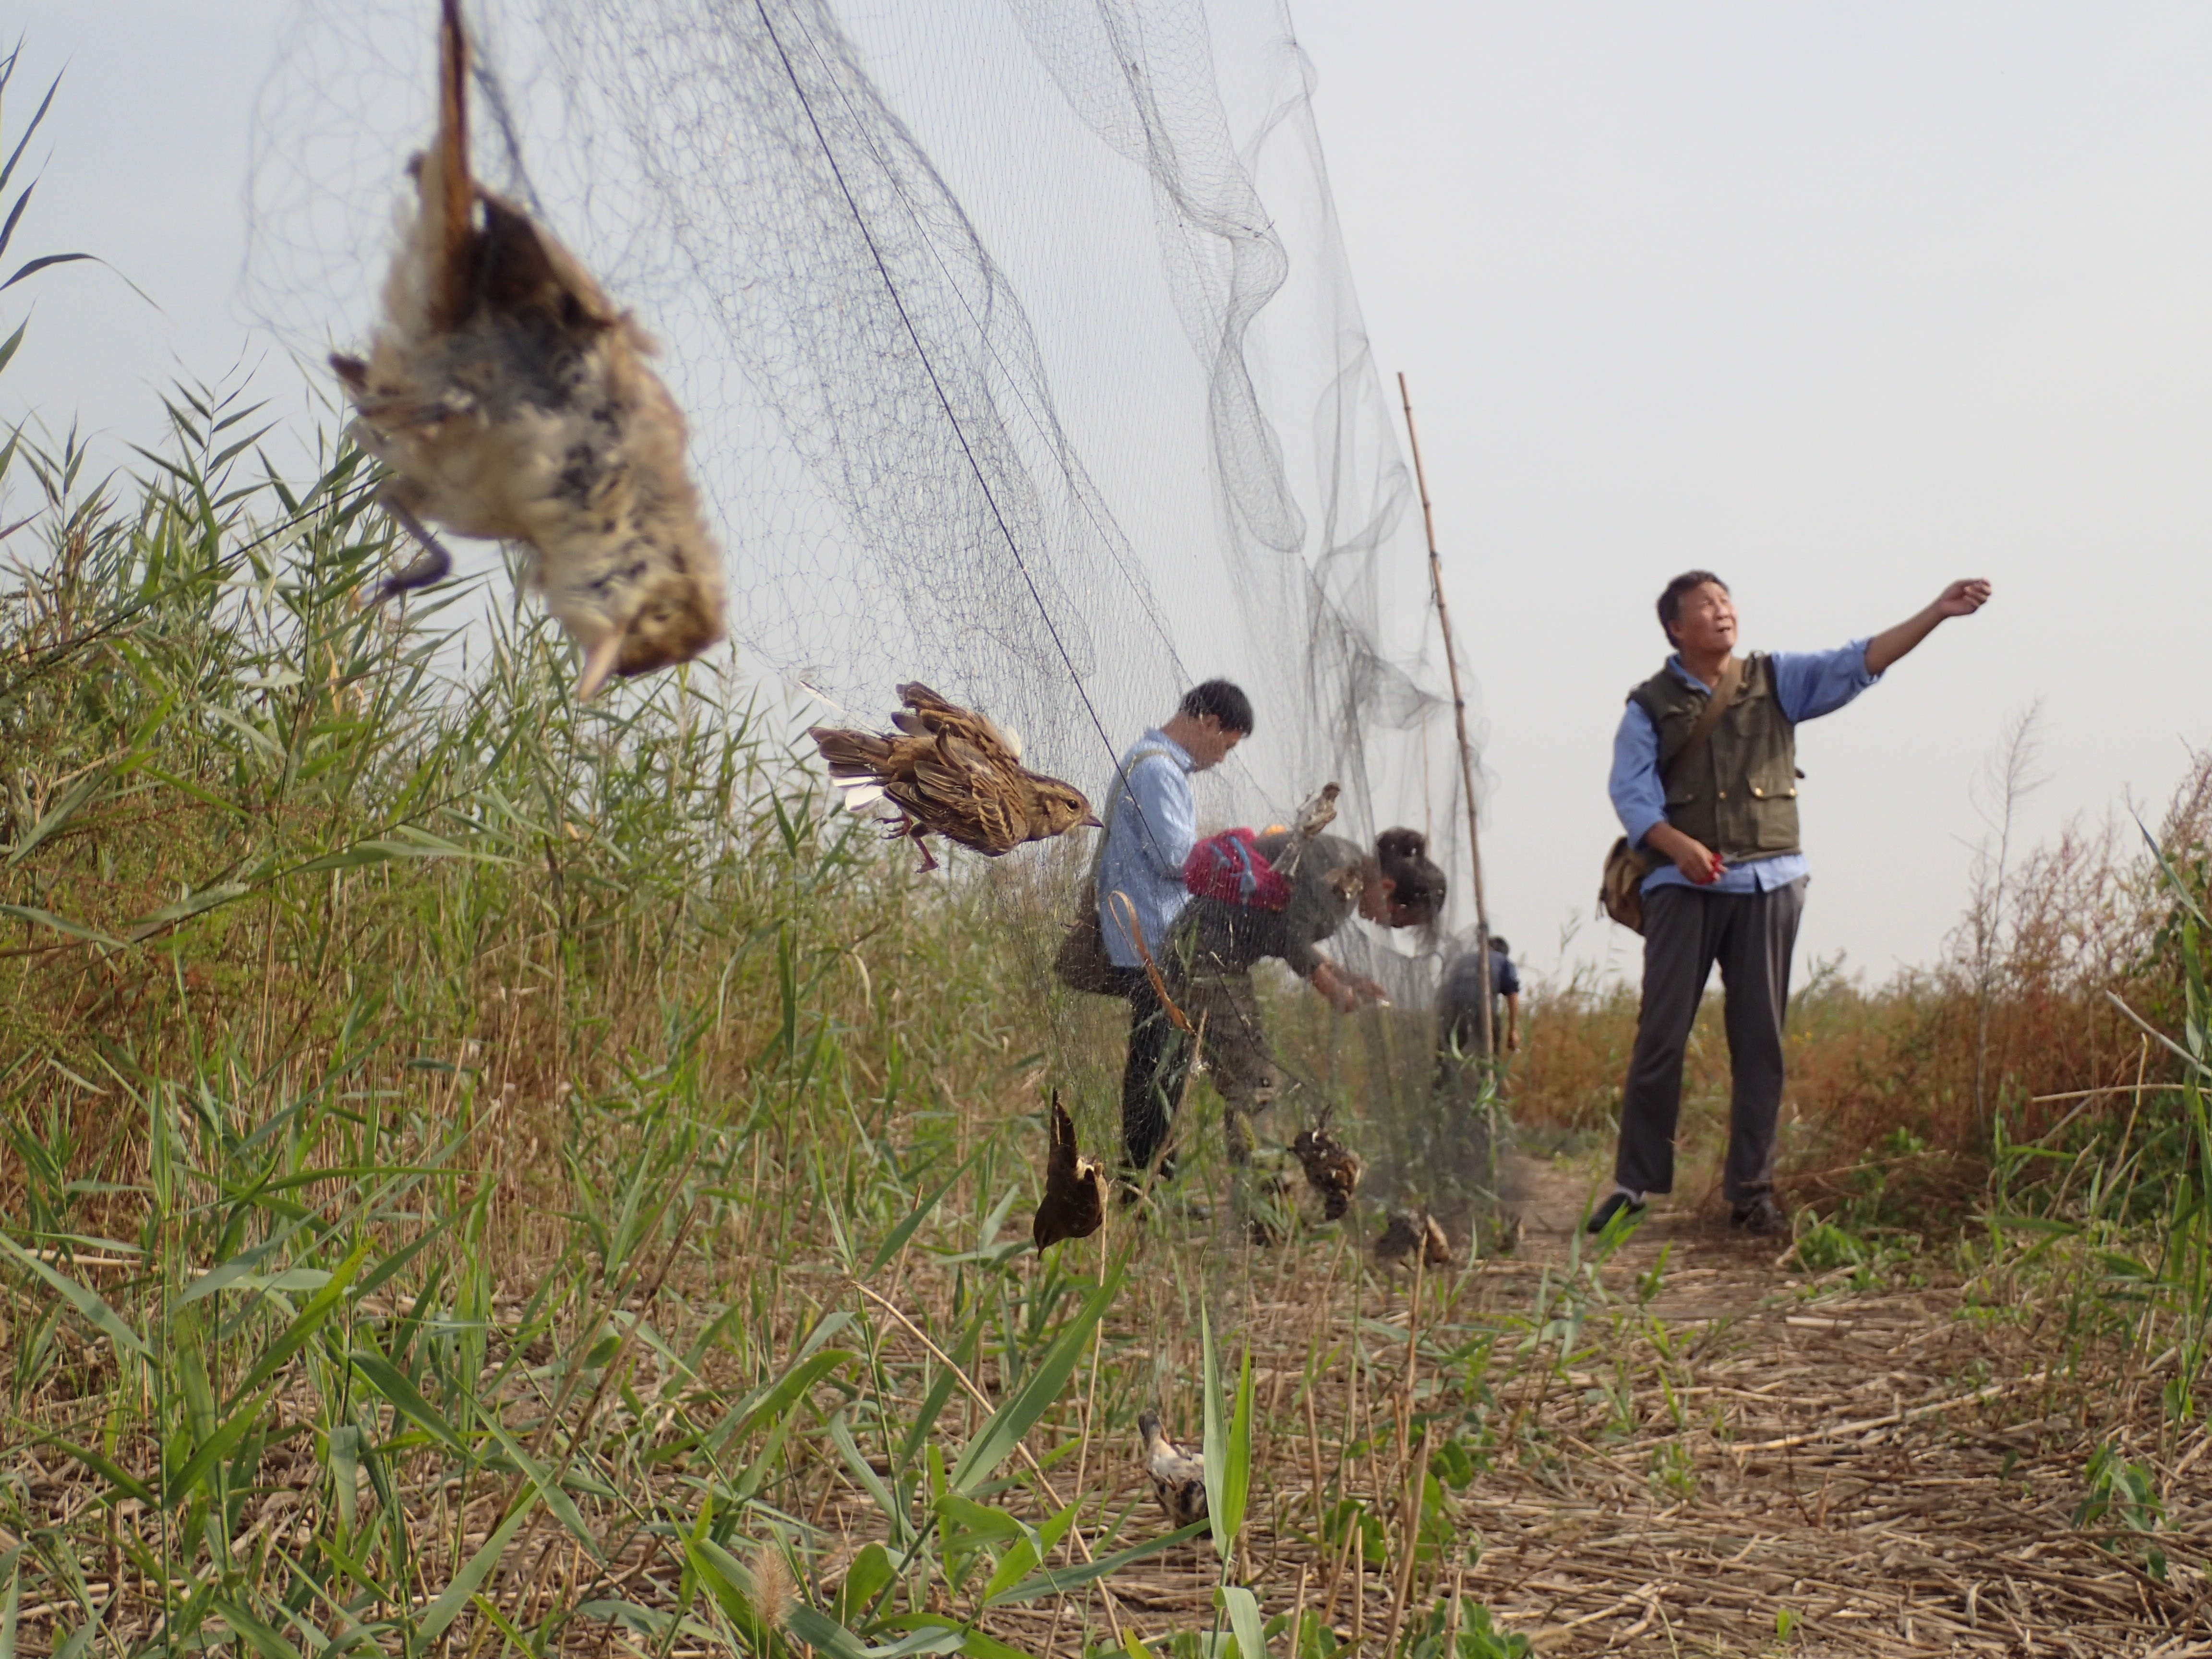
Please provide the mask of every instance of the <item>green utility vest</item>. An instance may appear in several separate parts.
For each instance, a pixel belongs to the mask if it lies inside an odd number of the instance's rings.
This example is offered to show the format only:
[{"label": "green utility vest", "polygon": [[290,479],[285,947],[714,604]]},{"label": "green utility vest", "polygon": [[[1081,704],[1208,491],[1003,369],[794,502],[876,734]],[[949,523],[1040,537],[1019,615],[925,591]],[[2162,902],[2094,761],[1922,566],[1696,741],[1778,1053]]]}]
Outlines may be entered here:
[{"label": "green utility vest", "polygon": [[1800,843],[1793,724],[1778,706],[1770,658],[1758,652],[1747,658],[1735,700],[1697,753],[1681,753],[1708,697],[1665,666],[1628,696],[1649,715],[1658,735],[1657,766],[1666,784],[1666,821],[1733,863],[1798,851]]}]

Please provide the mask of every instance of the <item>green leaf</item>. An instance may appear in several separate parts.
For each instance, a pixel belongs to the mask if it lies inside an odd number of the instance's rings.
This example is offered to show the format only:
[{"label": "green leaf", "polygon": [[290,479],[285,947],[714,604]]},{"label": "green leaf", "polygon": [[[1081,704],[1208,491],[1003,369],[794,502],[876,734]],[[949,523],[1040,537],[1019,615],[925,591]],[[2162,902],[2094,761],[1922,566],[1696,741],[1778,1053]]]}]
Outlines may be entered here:
[{"label": "green leaf", "polygon": [[951,1177],[888,1234],[861,1277],[870,1279],[903,1249],[921,1224],[957,1183],[994,1144],[985,1139]]},{"label": "green leaf", "polygon": [[102,766],[81,779],[28,831],[9,854],[5,867],[13,867],[61,828],[100,791],[108,781],[109,770]]},{"label": "green leaf", "polygon": [[866,1615],[880,1597],[896,1581],[896,1571],[883,1544],[872,1541],[859,1552],[848,1569],[837,1595],[837,1611],[840,1620],[849,1626]]},{"label": "green leaf", "polygon": [[8,1586],[4,1601],[0,1601],[0,1659],[15,1659],[17,1632],[21,1603],[20,1559],[24,1546],[19,1544],[9,1552],[5,1557]]},{"label": "green leaf", "polygon": [[[1220,1497],[1221,1531],[1232,1540],[1239,1534],[1246,1510],[1250,1478],[1254,1388],[1250,1351],[1248,1344],[1242,1359],[1235,1409],[1228,1439]],[[1209,1492],[1210,1513],[1214,1495]]]},{"label": "green leaf", "polygon": [[988,1542],[1008,1542],[1023,1539],[1031,1530],[1008,1511],[975,1501],[956,1491],[948,1491],[933,1506],[936,1514],[950,1523],[954,1548],[964,1551]]},{"label": "green leaf", "polygon": [[1250,1589],[1241,1585],[1226,1585],[1218,1591],[1227,1613],[1240,1650],[1240,1659],[1267,1659],[1267,1650],[1258,1603]]},{"label": "green leaf", "polygon": [[1047,1559],[1074,1521],[1075,1505],[1071,1503],[1033,1531],[1024,1525],[1021,1539],[1008,1551],[982,1592],[982,1604],[992,1605],[1000,1595],[1024,1579]]},{"label": "green leaf", "polygon": [[1200,1521],[1155,1539],[1078,1566],[1044,1571],[1017,1586],[997,1599],[1001,1604],[1029,1601],[1049,1594],[1064,1594],[1203,1534],[1209,1523]]},{"label": "green leaf", "polygon": [[274,1629],[234,1601],[217,1595],[212,1604],[233,1631],[263,1659],[302,1659],[297,1649]]},{"label": "green leaf", "polygon": [[0,1247],[63,1296],[82,1316],[109,1337],[119,1350],[149,1359],[151,1356],[143,1340],[125,1323],[110,1304],[88,1287],[57,1271],[41,1259],[0,1233]]},{"label": "green leaf", "polygon": [[496,1565],[511,1540],[530,1514],[535,1504],[526,1499],[488,1539],[427,1610],[416,1633],[423,1642],[435,1640],[458,1616]]},{"label": "green leaf", "polygon": [[555,1516],[579,1540],[595,1561],[605,1564],[599,1544],[568,1495],[527,1452],[491,1412],[486,1411],[480,1419],[531,1483]]},{"label": "green leaf", "polygon": [[459,1436],[403,1373],[383,1356],[362,1350],[353,1350],[349,1356],[349,1363],[398,1413],[410,1419],[453,1450],[465,1452]]},{"label": "green leaf", "polygon": [[1123,1271],[1119,1266],[1100,1284],[1044,1353],[1019,1392],[1002,1403],[965,1448],[948,1482],[954,1490],[970,1497],[1012,1453],[1045,1411],[1058,1399],[1097,1326],[1121,1285]]},{"label": "green leaf", "polygon": [[1202,1449],[1209,1519],[1217,1551],[1225,1563],[1235,1538],[1234,1529],[1228,1526],[1224,1505],[1228,1459],[1227,1437],[1221,1419],[1221,1382],[1218,1360],[1208,1311],[1201,1306],[1203,1443]]},{"label": "green leaf", "polygon": [[98,928],[74,922],[39,908],[9,903],[0,903],[0,916],[8,916],[37,926],[49,928],[70,937],[85,939],[112,947],[121,948],[125,941]]},{"label": "green leaf", "polygon": [[857,1358],[852,1351],[830,1348],[795,1362],[763,1399],[747,1410],[734,1432],[738,1437],[781,1419],[825,1374]]},{"label": "green leaf", "polygon": [[169,1481],[163,1495],[166,1505],[172,1508],[178,1506],[217,1462],[228,1457],[264,1411],[266,1401],[254,1399],[238,1409],[221,1426],[200,1443]]},{"label": "green leaf", "polygon": [[830,1438],[854,1478],[884,1514],[896,1540],[902,1542],[909,1526],[906,1512],[873,1468],[857,1444],[844,1412],[833,1415],[829,1425]]},{"label": "green leaf", "polygon": [[141,940],[175,923],[187,920],[243,897],[253,890],[248,883],[224,882],[200,890],[184,899],[147,914],[131,923],[127,933],[133,941]]},{"label": "green leaf", "polygon": [[40,1434],[38,1437],[42,1443],[57,1448],[110,1481],[121,1495],[137,1499],[149,1509],[158,1507],[158,1498],[150,1488],[103,1455],[54,1436]]},{"label": "green leaf", "polygon": [[231,1397],[234,1401],[257,1390],[309,1341],[344,1297],[348,1285],[368,1253],[370,1246],[364,1242],[346,1259],[298,1315],[274,1346],[265,1352]]}]

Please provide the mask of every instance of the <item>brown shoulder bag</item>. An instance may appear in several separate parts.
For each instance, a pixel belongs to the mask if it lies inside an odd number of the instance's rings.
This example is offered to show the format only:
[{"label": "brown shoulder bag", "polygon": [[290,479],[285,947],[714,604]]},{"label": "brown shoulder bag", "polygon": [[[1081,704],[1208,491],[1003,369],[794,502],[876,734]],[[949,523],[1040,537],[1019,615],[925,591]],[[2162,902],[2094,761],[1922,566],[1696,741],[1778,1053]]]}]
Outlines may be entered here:
[{"label": "brown shoulder bag", "polygon": [[[1618,837],[1605,858],[1598,897],[1601,914],[1640,935],[1644,930],[1643,881],[1667,860],[1651,851],[1632,848],[1626,836]],[[1691,750],[1711,738],[1741,683],[1743,660],[1732,656],[1684,744],[1662,773],[1662,784],[1670,783],[1673,771]]]}]

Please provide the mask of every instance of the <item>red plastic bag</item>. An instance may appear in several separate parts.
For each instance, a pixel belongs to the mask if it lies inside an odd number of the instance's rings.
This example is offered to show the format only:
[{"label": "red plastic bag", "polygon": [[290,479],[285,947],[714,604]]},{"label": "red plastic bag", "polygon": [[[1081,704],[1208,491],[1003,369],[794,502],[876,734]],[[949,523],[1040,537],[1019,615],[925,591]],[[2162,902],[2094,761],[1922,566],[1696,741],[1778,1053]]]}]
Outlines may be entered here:
[{"label": "red plastic bag", "polygon": [[1248,828],[1235,828],[1200,840],[1195,844],[1183,867],[1184,885],[1194,896],[1246,907],[1279,911],[1288,904],[1291,890],[1290,882],[1256,847],[1255,832]]}]

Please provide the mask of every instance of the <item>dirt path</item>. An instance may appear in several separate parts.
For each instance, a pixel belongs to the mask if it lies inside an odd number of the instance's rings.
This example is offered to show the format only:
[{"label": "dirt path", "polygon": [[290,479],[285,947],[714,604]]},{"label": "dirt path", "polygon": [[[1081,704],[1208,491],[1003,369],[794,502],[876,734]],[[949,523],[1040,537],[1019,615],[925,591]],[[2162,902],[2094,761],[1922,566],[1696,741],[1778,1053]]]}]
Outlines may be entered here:
[{"label": "dirt path", "polygon": [[[2160,1449],[2154,1376],[2111,1404],[2086,1406],[2016,1320],[1970,1309],[1954,1283],[1914,1283],[1928,1268],[1808,1275],[1784,1260],[1786,1242],[1747,1239],[1662,1201],[1595,1277],[1604,1295],[1569,1295],[1591,1258],[1577,1231],[1590,1192],[1587,1176],[1527,1163],[1519,1170],[1522,1237],[1517,1261],[1476,1266],[1498,1281],[1497,1307],[1540,1306],[1553,1321],[1579,1318],[1553,1397],[1516,1401],[1474,1492],[1485,1548],[1466,1585],[1547,1653],[2172,1656],[2212,1654],[2211,1589],[2197,1565],[2212,1519],[2212,1463],[2202,1427]],[[2072,1523],[2093,1449],[2109,1437],[2161,1477],[2170,1535],[2190,1540],[2164,1571],[2132,1540],[2107,1553]]]}]

